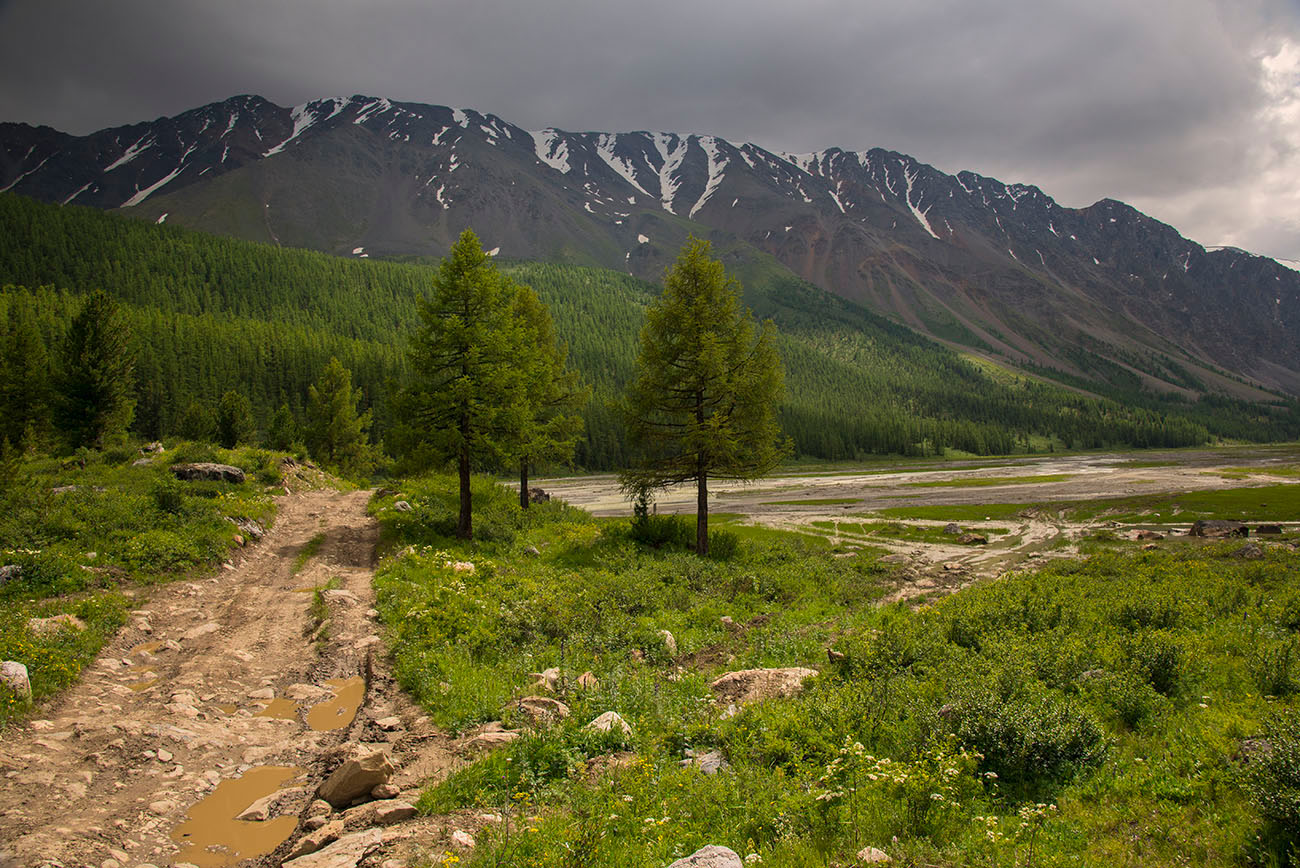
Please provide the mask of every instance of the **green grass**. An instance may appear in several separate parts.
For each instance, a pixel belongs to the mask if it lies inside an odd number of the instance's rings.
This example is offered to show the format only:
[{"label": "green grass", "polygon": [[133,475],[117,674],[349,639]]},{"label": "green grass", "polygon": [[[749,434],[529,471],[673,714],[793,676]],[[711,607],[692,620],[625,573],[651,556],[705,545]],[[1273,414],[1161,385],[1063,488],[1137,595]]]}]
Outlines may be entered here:
[{"label": "green grass", "polygon": [[318,533],[311,538],[303,547],[296,556],[291,568],[291,575],[295,575],[303,569],[310,560],[313,557],[318,553],[326,538],[324,533]]},{"label": "green grass", "polygon": [[[276,455],[249,449],[229,451],[183,443],[140,467],[131,464],[141,456],[132,447],[85,453],[73,460],[39,457],[22,460],[15,475],[0,484],[0,564],[19,566],[22,575],[0,587],[0,658],[25,663],[38,702],[73,684],[83,668],[124,622],[130,607],[142,604],[141,587],[210,568],[227,557],[240,530],[229,519],[271,520],[275,507],[263,483],[278,478]],[[174,462],[214,459],[242,467],[249,479],[243,484],[174,481],[167,468]],[[28,619],[68,612],[86,622],[88,629],[41,637],[27,630]],[[11,693],[0,687],[0,726],[24,712]]]},{"label": "green grass", "polygon": [[1073,478],[1074,474],[1044,474],[1008,477],[987,477],[967,478],[948,480],[905,483],[907,487],[927,488],[932,487],[956,487],[960,488],[977,487],[987,487],[1009,485],[1040,484],[1058,482]]},{"label": "green grass", "polygon": [[[957,544],[958,536],[944,533],[942,527],[909,525],[893,522],[856,522],[836,520],[832,521],[814,521],[811,525],[838,535],[852,535],[864,537],[882,537],[892,539],[940,544]],[[1004,535],[1009,532],[1007,528],[979,528],[978,533],[990,536]]]},{"label": "green grass", "polygon": [[[875,606],[890,574],[864,555],[848,559],[789,540],[740,541],[729,558],[702,560],[669,545],[654,550],[638,542],[627,521],[599,521],[556,505],[520,513],[510,493],[479,484],[474,495],[484,539],[465,545],[446,536],[455,515],[452,480],[432,478],[402,485],[413,512],[396,513],[387,498],[373,504],[391,551],[375,578],[380,609],[399,677],[439,724],[456,730],[503,717],[507,700],[535,691],[530,673],[558,665],[570,686],[587,669],[600,679],[594,690],[559,689],[572,714],[456,771],[420,797],[423,811],[490,810],[508,821],[485,830],[464,864],[558,866],[580,864],[658,868],[710,842],[777,866],[850,865],[861,846],[881,846],[898,864],[1024,867],[1032,838],[1034,865],[1183,865],[1283,865],[1291,831],[1266,815],[1271,794],[1300,792],[1279,763],[1242,764],[1243,740],[1268,734],[1280,753],[1291,750],[1277,715],[1300,713],[1300,555],[1276,546],[1255,562],[1234,556],[1239,542],[1156,552],[1109,551],[984,583],[920,609]],[[732,717],[711,701],[710,682],[726,670],[801,664],[821,670],[800,695],[743,707]],[[679,765],[689,750],[723,752],[732,771],[710,777]],[[593,733],[584,724],[608,709],[629,721],[631,736]],[[679,654],[669,658],[657,631],[675,635]],[[601,773],[594,769],[620,751],[630,759]],[[448,566],[456,560],[474,563],[472,574]],[[725,518],[718,531],[735,532],[735,519]]]}]

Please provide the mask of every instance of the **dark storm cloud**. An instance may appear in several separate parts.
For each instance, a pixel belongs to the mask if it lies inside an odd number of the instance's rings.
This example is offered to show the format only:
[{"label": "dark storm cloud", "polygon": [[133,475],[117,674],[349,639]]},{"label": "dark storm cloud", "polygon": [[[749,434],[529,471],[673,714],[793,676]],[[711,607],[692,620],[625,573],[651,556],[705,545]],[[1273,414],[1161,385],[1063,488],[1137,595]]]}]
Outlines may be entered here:
[{"label": "dark storm cloud", "polygon": [[1066,204],[1083,206],[1105,195],[1127,200],[1206,243],[1228,242],[1278,255],[1300,256],[1300,228],[1291,220],[1300,199],[1300,114],[1291,103],[1300,57],[1286,53],[1300,41],[1300,18],[1293,0],[1170,0],[1067,2],[1056,0],[921,0],[917,2],[680,0],[630,4],[587,0],[428,2],[413,0],[225,0],[0,2],[0,119],[46,123],[75,133],[155,117],[248,91],[287,105],[324,95],[360,93],[479,108],[528,127],[611,130],[652,129],[711,133],[789,151],[882,146],[902,150],[948,171],[967,168],[1007,180],[1034,183]]}]

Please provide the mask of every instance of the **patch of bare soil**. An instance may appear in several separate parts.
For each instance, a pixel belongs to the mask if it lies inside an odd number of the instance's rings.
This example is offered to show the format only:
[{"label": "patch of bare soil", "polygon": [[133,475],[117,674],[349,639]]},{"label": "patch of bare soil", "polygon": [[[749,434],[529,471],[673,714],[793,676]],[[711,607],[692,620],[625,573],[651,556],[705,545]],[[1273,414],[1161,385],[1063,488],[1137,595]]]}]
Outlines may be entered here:
[{"label": "patch of bare soil", "polygon": [[[369,493],[321,490],[281,497],[278,521],[259,544],[249,546],[213,577],[157,587],[75,687],[36,712],[33,719],[6,732],[0,750],[0,866],[84,866],[122,868],[190,863],[201,866],[239,864],[250,857],[267,866],[281,864],[319,821],[309,821],[317,788],[352,744],[386,751],[395,769],[385,805],[414,800],[420,783],[446,774],[455,765],[448,738],[436,731],[392,680],[376,629],[371,587],[378,527],[364,512]],[[365,806],[331,813],[343,839],[352,834],[358,860],[329,864],[380,865],[401,857],[416,842],[433,847],[451,831],[420,820],[384,824]],[[263,821],[233,821],[255,798],[277,792]],[[316,587],[321,588],[329,613],[322,630],[309,612]],[[316,534],[324,534],[318,552],[295,574],[294,560]]]}]

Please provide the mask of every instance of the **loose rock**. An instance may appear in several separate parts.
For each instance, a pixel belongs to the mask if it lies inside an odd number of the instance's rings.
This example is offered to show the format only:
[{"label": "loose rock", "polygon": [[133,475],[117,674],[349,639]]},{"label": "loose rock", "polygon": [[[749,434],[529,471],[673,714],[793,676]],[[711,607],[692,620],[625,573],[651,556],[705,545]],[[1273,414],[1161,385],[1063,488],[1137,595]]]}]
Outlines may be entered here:
[{"label": "loose rock", "polygon": [[582,690],[596,690],[599,686],[599,681],[591,671],[585,671],[577,680],[577,686]]},{"label": "loose rock", "polygon": [[725,674],[711,683],[711,690],[722,700],[738,704],[759,701],[770,698],[786,698],[799,693],[805,680],[818,674],[817,670],[799,667],[758,669],[741,670]]},{"label": "loose rock", "polygon": [[1228,520],[1208,520],[1202,519],[1194,522],[1188,532],[1188,536],[1209,537],[1226,537],[1235,536],[1246,537],[1250,533],[1248,528],[1243,522]]},{"label": "loose rock", "polygon": [[542,725],[551,725],[569,716],[570,710],[568,706],[562,702],[548,697],[530,696],[519,699],[508,704],[507,708],[520,712],[529,719],[531,723]]},{"label": "loose rock", "polygon": [[666,868],[744,868],[743,862],[736,852],[728,848],[716,845],[708,845],[683,858],[673,862]]},{"label": "loose rock", "polygon": [[1256,560],[1263,559],[1264,555],[1263,550],[1258,543],[1250,542],[1233,552],[1233,556],[1239,558],[1247,560]]},{"label": "loose rock", "polygon": [[663,641],[665,652],[671,657],[676,657],[678,653],[678,646],[674,636],[669,630],[660,630],[659,635]]},{"label": "loose rock", "polygon": [[81,632],[86,629],[86,624],[79,618],[69,613],[65,613],[47,618],[30,618],[26,625],[29,632],[38,636],[49,636],[65,629]]},{"label": "loose rock", "polygon": [[26,665],[16,661],[5,661],[0,664],[0,683],[9,688],[18,698],[22,702],[30,701],[32,696],[32,690]]},{"label": "loose rock", "polygon": [[400,794],[400,790],[395,784],[387,783],[375,787],[371,790],[370,795],[372,799],[381,800],[387,800],[392,799]]},{"label": "loose rock", "polygon": [[962,530],[960,526],[955,523],[949,523],[942,529],[944,534],[956,536],[962,534]]},{"label": "loose rock", "polygon": [[984,535],[973,533],[967,533],[959,536],[958,543],[964,545],[984,545],[988,543],[988,538]]},{"label": "loose rock", "polygon": [[229,465],[205,462],[173,465],[170,469],[173,475],[178,479],[185,481],[224,481],[239,484],[245,481],[245,474],[242,469]]},{"label": "loose rock", "polygon": [[697,755],[692,751],[687,750],[687,759],[682,760],[679,765],[685,767],[693,767],[697,768],[706,775],[713,775],[731,768],[729,764],[720,752],[716,750]]},{"label": "loose rock", "polygon": [[1255,532],[1259,535],[1277,535],[1283,532],[1282,526],[1278,524],[1262,524],[1257,527]]},{"label": "loose rock", "polygon": [[397,511],[407,513],[412,512],[412,506],[406,500],[399,500],[393,503],[393,508]]},{"label": "loose rock", "polygon": [[861,850],[857,853],[857,858],[860,863],[865,864],[887,864],[893,860],[883,851],[874,847],[868,847]]},{"label": "loose rock", "polygon": [[625,735],[630,737],[632,733],[630,726],[620,715],[613,711],[607,711],[588,723],[585,728],[603,732],[609,732],[615,730],[621,730]]},{"label": "loose rock", "polygon": [[288,861],[293,861],[303,856],[317,852],[330,843],[339,839],[343,832],[344,825],[342,820],[335,820],[305,835],[294,845],[288,857]]},{"label": "loose rock", "polygon": [[382,751],[366,752],[358,746],[353,748],[345,760],[320,787],[319,796],[336,808],[348,806],[356,798],[367,795],[375,787],[388,782],[395,770],[387,755]]},{"label": "loose rock", "polygon": [[22,566],[16,565],[8,565],[0,566],[0,588],[10,581],[18,580],[22,574]]}]

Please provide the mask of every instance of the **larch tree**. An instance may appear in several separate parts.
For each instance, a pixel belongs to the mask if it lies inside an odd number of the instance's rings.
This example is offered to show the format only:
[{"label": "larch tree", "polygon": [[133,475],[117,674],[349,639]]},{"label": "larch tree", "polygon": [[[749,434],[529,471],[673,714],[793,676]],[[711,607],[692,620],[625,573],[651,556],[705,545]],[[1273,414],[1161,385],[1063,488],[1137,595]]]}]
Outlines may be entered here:
[{"label": "larch tree", "polygon": [[472,539],[471,468],[476,464],[496,464],[515,452],[519,427],[528,410],[524,347],[528,338],[514,307],[518,287],[499,273],[475,234],[467,228],[440,264],[429,295],[419,300],[420,327],[413,339],[410,360],[415,378],[400,402],[403,424],[399,437],[405,452],[455,461],[461,490],[456,535],[463,539]]},{"label": "larch tree", "polygon": [[783,373],[775,344],[775,327],[766,320],[756,334],[750,311],[742,306],[738,281],[726,274],[721,262],[711,259],[709,242],[691,237],[665,276],[663,294],[649,307],[641,334],[635,377],[629,388],[625,410],[629,441],[638,457],[633,467],[619,475],[625,492],[639,494],[693,480],[697,487],[697,554],[708,555],[708,479],[754,480],[768,473],[792,447],[779,431],[775,410],[783,395]]},{"label": "larch tree", "polygon": [[[336,359],[332,357],[323,372],[319,381],[309,387],[304,435],[309,452],[319,461],[328,466],[338,468],[346,474],[366,471],[370,463],[367,432],[371,424],[371,412],[367,410],[359,414],[356,409],[362,398],[362,389],[353,389],[351,372]],[[287,414],[287,405],[281,408]]]},{"label": "larch tree", "polygon": [[65,355],[60,399],[60,427],[72,446],[102,447],[108,440],[125,433],[133,417],[135,349],[130,326],[115,300],[102,291],[97,290],[86,298],[82,308],[71,322],[65,343]]},{"label": "larch tree", "polygon": [[591,391],[581,384],[578,373],[568,366],[568,347],[557,336],[549,310],[530,287],[519,286],[513,302],[514,314],[524,329],[524,343],[520,349],[520,360],[524,367],[526,386],[523,394],[527,404],[520,408],[516,446],[514,450],[519,462],[521,508],[529,508],[530,496],[528,481],[530,464],[539,461],[563,462],[571,459],[583,431],[583,419],[576,412],[588,399]]}]

